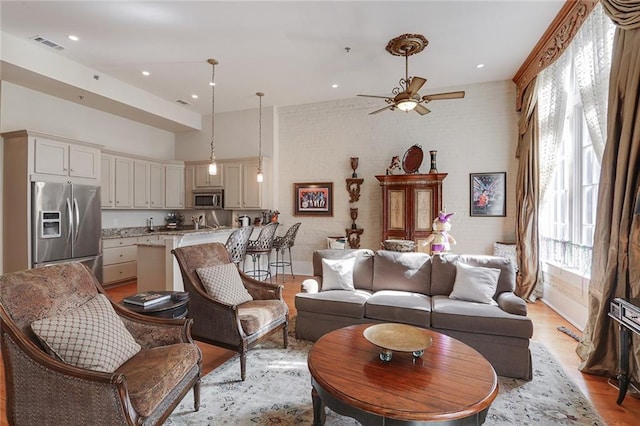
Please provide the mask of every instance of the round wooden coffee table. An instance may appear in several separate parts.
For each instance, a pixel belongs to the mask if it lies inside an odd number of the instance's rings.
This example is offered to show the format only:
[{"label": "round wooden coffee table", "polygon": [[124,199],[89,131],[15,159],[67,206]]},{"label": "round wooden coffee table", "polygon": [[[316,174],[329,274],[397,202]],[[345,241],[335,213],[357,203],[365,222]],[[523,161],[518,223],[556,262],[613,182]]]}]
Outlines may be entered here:
[{"label": "round wooden coffee table", "polygon": [[380,349],[363,338],[363,331],[372,324],[364,324],[343,328],[324,335],[313,345],[308,356],[308,365],[312,378],[312,395],[315,425],[325,424],[325,405],[340,414],[354,418],[365,425],[428,424],[465,425],[469,424],[478,425],[484,422],[488,409],[498,393],[497,375],[488,361],[472,348],[455,339],[431,330],[423,329],[432,338],[433,344],[423,352],[422,357],[416,358],[410,353],[395,353],[389,362],[380,361]]}]

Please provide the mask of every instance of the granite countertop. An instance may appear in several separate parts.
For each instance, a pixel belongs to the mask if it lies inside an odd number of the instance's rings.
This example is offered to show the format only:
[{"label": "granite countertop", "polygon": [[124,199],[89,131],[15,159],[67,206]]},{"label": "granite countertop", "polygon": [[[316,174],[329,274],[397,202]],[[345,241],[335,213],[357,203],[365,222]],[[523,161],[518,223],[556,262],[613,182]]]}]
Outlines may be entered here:
[{"label": "granite countertop", "polygon": [[224,226],[222,227],[202,227],[197,230],[192,226],[186,226],[181,229],[168,229],[165,227],[158,227],[153,231],[149,231],[147,227],[108,228],[102,230],[102,239],[110,239],[128,237],[137,237],[153,235],[180,236],[179,235],[202,233],[212,233],[232,230],[232,228]]}]

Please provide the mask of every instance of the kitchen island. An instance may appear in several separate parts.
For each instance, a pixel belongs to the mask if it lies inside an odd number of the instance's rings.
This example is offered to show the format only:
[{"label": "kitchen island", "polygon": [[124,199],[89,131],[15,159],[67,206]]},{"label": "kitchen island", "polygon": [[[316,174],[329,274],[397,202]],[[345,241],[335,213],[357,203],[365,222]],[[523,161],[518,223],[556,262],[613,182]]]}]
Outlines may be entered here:
[{"label": "kitchen island", "polygon": [[235,229],[226,227],[214,229],[208,228],[196,230],[173,230],[169,232],[157,232],[160,236],[159,241],[137,244],[137,292],[143,292],[152,290],[159,291],[184,291],[182,278],[179,267],[171,251],[175,248],[205,243],[218,242],[224,244]]}]

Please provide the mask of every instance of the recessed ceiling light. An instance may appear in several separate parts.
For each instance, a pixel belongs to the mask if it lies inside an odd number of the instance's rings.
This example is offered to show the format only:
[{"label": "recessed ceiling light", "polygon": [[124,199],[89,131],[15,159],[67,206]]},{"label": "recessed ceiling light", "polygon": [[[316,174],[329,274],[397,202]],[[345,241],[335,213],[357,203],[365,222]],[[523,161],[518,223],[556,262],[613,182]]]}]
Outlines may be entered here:
[{"label": "recessed ceiling light", "polygon": [[337,88],[338,86],[338,84],[332,84],[331,87],[333,88]]},{"label": "recessed ceiling light", "polygon": [[480,69],[484,67],[485,65],[481,63],[482,64],[477,64],[476,67],[478,69]]},{"label": "recessed ceiling light", "polygon": [[143,76],[149,76],[150,74],[150,72],[145,70],[144,70],[141,72]]},{"label": "recessed ceiling light", "polygon": [[68,35],[68,39],[69,39],[73,41],[79,41],[79,37],[75,35]]},{"label": "recessed ceiling light", "polygon": [[190,96],[194,99],[198,99],[198,95],[194,94],[193,94]]}]

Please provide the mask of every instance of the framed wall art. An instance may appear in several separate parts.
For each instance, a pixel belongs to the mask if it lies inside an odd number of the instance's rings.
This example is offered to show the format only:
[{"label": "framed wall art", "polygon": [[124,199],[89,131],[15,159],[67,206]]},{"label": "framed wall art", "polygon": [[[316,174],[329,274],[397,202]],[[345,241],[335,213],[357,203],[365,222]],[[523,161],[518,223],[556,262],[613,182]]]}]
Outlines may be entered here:
[{"label": "framed wall art", "polygon": [[294,216],[333,216],[333,182],[318,182],[316,183],[294,183]]},{"label": "framed wall art", "polygon": [[498,172],[494,173],[470,173],[470,215],[481,217],[502,217],[506,216],[506,172]]}]

